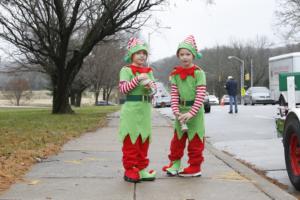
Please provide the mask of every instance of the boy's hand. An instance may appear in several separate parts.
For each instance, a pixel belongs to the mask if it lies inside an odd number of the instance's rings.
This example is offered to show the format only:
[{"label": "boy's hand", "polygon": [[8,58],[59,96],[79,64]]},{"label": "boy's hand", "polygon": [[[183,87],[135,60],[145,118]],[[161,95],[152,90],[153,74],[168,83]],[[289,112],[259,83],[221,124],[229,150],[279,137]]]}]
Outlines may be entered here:
[{"label": "boy's hand", "polygon": [[137,76],[139,81],[141,81],[147,79],[148,77],[146,73],[142,73]]},{"label": "boy's hand", "polygon": [[146,89],[150,89],[152,87],[153,81],[149,81],[149,84],[148,84],[144,86]]},{"label": "boy's hand", "polygon": [[191,113],[190,115],[189,111],[188,113],[181,114],[178,118],[178,119],[181,123],[185,123],[193,117]]},{"label": "boy's hand", "polygon": [[178,120],[179,118],[179,117],[183,114],[179,113],[175,113],[175,116]]}]

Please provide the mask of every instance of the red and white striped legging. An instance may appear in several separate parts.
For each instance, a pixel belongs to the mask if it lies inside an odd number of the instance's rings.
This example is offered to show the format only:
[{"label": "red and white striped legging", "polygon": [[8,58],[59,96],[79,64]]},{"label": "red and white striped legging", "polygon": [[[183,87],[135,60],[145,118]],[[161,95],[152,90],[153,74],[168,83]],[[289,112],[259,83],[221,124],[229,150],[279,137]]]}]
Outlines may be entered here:
[{"label": "red and white striped legging", "polygon": [[[203,104],[204,99],[206,94],[206,86],[197,86],[196,89],[196,96],[194,102],[189,112],[192,116],[194,116],[196,115]],[[172,110],[175,115],[179,114],[179,93],[177,86],[174,84],[172,84],[171,87],[171,106]]]}]

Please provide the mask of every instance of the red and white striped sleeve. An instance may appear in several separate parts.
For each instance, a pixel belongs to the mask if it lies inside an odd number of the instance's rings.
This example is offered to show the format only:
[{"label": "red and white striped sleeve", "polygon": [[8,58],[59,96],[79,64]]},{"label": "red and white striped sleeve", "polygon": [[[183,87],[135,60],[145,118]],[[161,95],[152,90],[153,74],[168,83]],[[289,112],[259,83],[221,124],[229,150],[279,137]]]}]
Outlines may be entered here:
[{"label": "red and white striped sleeve", "polygon": [[193,106],[191,108],[189,112],[192,116],[195,116],[196,115],[203,104],[206,93],[206,86],[200,85],[202,86],[197,86],[196,89],[196,95]]},{"label": "red and white striped sleeve", "polygon": [[175,115],[179,114],[180,113],[179,106],[179,94],[177,86],[174,84],[172,84],[171,87],[171,107],[174,114]]},{"label": "red and white striped sleeve", "polygon": [[119,90],[122,94],[126,94],[132,90],[137,86],[138,86],[139,82],[138,77],[133,78],[131,81],[120,81],[119,84]]}]

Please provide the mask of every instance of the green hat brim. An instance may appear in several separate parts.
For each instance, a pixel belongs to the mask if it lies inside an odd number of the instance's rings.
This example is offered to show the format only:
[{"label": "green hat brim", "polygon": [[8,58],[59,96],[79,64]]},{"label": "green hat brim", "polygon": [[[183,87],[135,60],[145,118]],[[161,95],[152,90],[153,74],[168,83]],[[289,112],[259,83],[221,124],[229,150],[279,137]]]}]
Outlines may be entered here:
[{"label": "green hat brim", "polygon": [[190,45],[191,44],[184,43],[180,43],[177,50],[177,55],[178,53],[178,51],[181,49],[186,49],[188,50],[194,55],[195,59],[200,59],[202,58],[202,54],[196,51],[197,50]]},{"label": "green hat brim", "polygon": [[132,58],[131,60],[133,54],[139,51],[143,50],[147,52],[148,55],[148,47],[145,45],[137,45],[133,47],[129,50],[128,50],[127,54],[124,58],[124,59],[126,63],[130,63],[132,62]]}]

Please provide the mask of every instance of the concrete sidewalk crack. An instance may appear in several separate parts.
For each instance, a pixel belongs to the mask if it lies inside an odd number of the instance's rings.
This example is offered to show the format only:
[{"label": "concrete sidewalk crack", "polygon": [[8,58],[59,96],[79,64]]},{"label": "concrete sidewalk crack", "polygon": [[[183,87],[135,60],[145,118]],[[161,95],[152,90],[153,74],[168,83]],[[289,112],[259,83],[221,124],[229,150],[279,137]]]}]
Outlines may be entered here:
[{"label": "concrete sidewalk crack", "polygon": [[135,183],[134,186],[133,199],[134,200],[136,200],[136,191],[137,183]]}]

